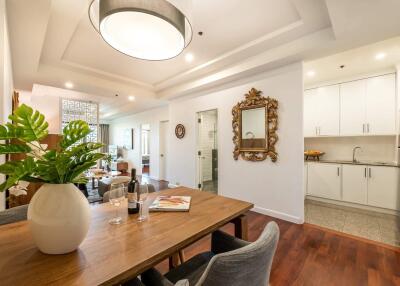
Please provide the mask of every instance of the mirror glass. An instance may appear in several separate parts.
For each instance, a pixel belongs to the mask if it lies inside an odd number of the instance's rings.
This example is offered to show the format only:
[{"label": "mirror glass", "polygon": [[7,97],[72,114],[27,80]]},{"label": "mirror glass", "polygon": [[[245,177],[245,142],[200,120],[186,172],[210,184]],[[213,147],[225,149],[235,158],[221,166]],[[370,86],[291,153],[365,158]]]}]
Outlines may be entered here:
[{"label": "mirror glass", "polygon": [[241,148],[266,148],[266,115],[265,113],[267,108],[263,107],[258,108],[241,110]]}]

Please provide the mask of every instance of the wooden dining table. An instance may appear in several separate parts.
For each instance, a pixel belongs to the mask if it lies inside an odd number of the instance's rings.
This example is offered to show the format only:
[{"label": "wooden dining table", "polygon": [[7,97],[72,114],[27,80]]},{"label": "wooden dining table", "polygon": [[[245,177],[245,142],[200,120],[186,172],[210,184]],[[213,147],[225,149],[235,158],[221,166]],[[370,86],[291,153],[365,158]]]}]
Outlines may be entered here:
[{"label": "wooden dining table", "polygon": [[108,220],[115,215],[115,206],[108,204],[91,205],[92,222],[87,236],[77,251],[62,255],[47,255],[42,253],[36,248],[29,230],[28,220],[11,224],[0,226],[0,285],[116,285],[135,277],[146,270],[175,254],[182,249],[230,222],[235,222],[237,236],[246,238],[247,225],[244,214],[254,206],[250,203],[184,187],[180,187],[150,194],[148,199],[153,199],[158,195],[177,195],[192,196],[190,212],[151,212],[147,221],[143,222],[137,222],[137,215],[128,215],[126,201],[122,204],[120,213],[123,218],[123,223],[119,225],[109,225]]}]

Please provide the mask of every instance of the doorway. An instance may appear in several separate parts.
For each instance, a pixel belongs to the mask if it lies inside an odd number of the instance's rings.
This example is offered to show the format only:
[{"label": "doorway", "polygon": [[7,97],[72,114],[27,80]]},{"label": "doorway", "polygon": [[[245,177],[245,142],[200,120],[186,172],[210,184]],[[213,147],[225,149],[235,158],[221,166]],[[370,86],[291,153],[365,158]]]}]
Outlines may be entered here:
[{"label": "doorway", "polygon": [[167,138],[169,131],[169,121],[161,121],[160,123],[159,136],[159,150],[160,154],[159,165],[159,180],[162,180],[167,181],[167,169],[168,143],[168,136]]},{"label": "doorway", "polygon": [[142,124],[141,129],[141,155],[142,171],[142,175],[145,176],[150,176],[150,124]]},{"label": "doorway", "polygon": [[217,194],[218,192],[218,160],[217,121],[218,114],[217,109],[212,110],[197,112],[197,159],[197,184],[199,189]]}]

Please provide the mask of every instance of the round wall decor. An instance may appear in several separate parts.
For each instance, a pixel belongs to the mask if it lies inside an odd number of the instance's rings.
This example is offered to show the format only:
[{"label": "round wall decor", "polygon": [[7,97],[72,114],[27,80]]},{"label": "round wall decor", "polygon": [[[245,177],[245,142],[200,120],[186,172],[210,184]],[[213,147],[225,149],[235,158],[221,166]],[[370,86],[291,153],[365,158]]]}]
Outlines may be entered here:
[{"label": "round wall decor", "polygon": [[185,135],[185,128],[182,124],[178,124],[175,129],[175,133],[177,138],[182,139]]}]

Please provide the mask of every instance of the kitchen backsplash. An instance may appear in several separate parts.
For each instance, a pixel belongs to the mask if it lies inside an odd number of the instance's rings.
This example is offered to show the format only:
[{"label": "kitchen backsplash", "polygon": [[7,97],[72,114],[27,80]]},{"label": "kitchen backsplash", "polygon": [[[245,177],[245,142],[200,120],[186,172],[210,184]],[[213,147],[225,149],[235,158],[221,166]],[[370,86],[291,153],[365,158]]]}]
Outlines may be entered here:
[{"label": "kitchen backsplash", "polygon": [[355,146],[360,146],[363,150],[357,150],[356,156],[358,160],[372,161],[393,162],[397,159],[395,157],[396,141],[395,136],[365,136],[361,137],[329,137],[305,138],[305,150],[319,150],[326,153],[320,158],[323,160],[352,160],[352,151]]}]

